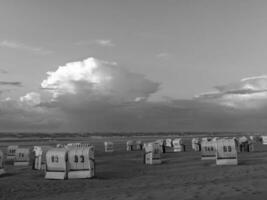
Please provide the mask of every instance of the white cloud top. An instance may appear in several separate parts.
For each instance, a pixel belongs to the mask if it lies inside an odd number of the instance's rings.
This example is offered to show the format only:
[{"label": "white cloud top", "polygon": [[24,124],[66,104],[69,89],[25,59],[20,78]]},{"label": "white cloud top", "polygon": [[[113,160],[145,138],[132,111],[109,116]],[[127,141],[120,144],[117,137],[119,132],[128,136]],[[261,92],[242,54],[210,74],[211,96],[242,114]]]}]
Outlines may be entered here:
[{"label": "white cloud top", "polygon": [[141,75],[130,72],[123,68],[119,67],[116,63],[98,60],[94,58],[89,58],[82,61],[72,62],[68,63],[64,66],[60,66],[56,71],[47,73],[48,75],[47,79],[41,83],[41,87],[48,90],[53,94],[53,98],[56,99],[61,96],[71,95],[75,95],[87,101],[108,99],[110,101],[114,101],[118,102],[125,101],[136,101],[136,99],[145,99],[149,97],[149,95],[157,91],[159,84],[146,79],[146,78]]}]

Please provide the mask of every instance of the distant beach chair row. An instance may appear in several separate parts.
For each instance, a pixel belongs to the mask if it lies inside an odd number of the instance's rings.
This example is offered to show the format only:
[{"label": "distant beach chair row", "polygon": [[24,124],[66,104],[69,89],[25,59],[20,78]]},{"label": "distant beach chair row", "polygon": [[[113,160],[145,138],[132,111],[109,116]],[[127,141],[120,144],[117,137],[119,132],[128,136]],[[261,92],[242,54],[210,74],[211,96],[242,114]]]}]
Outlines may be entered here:
[{"label": "distant beach chair row", "polygon": [[[237,152],[252,152],[254,149],[255,137],[247,137],[243,136],[236,138],[220,138],[216,137],[210,138],[192,138],[191,142],[192,146],[192,150],[196,151],[201,152],[201,160],[216,160],[216,165],[237,165],[238,163]],[[184,142],[182,138],[176,138],[172,139],[168,138],[164,140],[162,139],[157,140],[154,142],[144,144],[145,153],[144,156],[144,164],[161,164],[162,162],[160,159],[160,153],[166,153],[166,148],[170,148],[174,152],[185,152],[185,146]],[[267,142],[267,136],[266,139]]]}]

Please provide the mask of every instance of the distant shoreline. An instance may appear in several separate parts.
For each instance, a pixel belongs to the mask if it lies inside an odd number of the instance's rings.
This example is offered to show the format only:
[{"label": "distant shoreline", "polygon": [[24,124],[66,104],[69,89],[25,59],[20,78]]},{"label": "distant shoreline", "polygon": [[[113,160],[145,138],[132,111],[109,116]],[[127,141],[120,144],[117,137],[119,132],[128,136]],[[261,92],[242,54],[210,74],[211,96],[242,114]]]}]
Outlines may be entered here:
[{"label": "distant shoreline", "polygon": [[32,139],[36,138],[37,139],[48,140],[52,139],[69,138],[91,138],[98,139],[96,138],[115,137],[123,137],[121,138],[128,137],[162,137],[166,138],[167,137],[203,137],[207,136],[210,137],[221,136],[225,137],[229,136],[231,137],[243,135],[251,136],[252,135],[260,136],[263,135],[267,135],[267,133],[257,132],[254,133],[250,132],[134,132],[122,133],[124,132],[116,133],[112,133],[114,132],[109,133],[105,132],[106,133],[24,133],[26,132],[20,133],[15,133],[4,132],[0,133],[0,141],[7,140],[21,139],[23,140],[31,138]]}]

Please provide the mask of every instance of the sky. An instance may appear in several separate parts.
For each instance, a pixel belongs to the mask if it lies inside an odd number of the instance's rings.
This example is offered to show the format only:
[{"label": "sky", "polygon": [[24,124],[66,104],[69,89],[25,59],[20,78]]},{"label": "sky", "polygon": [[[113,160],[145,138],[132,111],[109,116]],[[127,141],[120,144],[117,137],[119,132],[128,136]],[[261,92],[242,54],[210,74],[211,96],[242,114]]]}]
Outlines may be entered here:
[{"label": "sky", "polygon": [[267,2],[262,0],[149,0],[74,0],[55,0],[51,1],[31,0],[0,0],[0,131],[41,131],[57,132],[68,131],[105,132],[200,131],[265,131],[267,127],[267,36]]}]

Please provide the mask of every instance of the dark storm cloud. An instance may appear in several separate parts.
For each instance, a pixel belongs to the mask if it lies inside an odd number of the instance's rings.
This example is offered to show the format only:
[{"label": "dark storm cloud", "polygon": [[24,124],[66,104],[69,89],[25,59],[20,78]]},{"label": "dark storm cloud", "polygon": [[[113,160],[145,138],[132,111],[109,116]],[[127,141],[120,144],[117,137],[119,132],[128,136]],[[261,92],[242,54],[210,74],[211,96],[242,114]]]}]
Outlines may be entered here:
[{"label": "dark storm cloud", "polygon": [[[6,129],[18,128],[25,129],[35,129],[40,127],[40,130],[55,130],[73,132],[81,131],[96,132],[154,132],[197,131],[262,131],[267,128],[267,107],[262,108],[254,111],[235,109],[209,102],[203,102],[196,100],[176,100],[165,102],[150,102],[146,101],[132,102],[116,102],[105,99],[100,99],[93,101],[86,101],[79,96],[69,95],[60,97],[58,101],[44,102],[34,107],[29,106],[29,104],[6,103],[1,105],[0,110],[0,125]],[[74,101],[75,97],[78,100]]]},{"label": "dark storm cloud", "polygon": [[61,105],[60,109],[67,123],[62,125],[63,129],[71,131],[80,130],[80,131],[129,132],[133,132],[137,131],[144,132],[149,132],[202,131],[262,131],[267,127],[266,123],[262,123],[267,119],[267,108],[266,108],[252,112],[248,111],[236,110],[223,106],[212,103],[201,102],[194,100],[177,100],[170,102],[143,102],[127,103],[116,105],[109,104],[106,102],[91,102],[88,104],[78,104],[75,106]]}]

